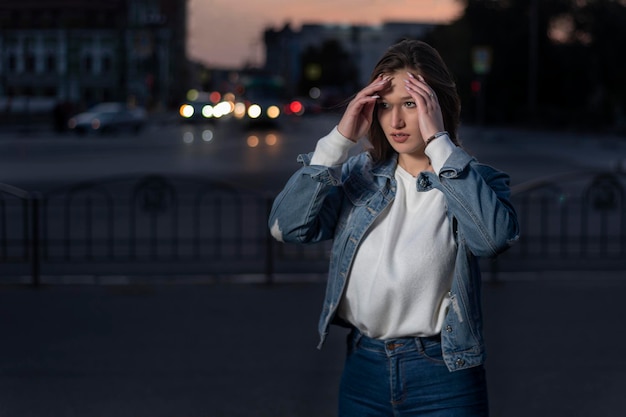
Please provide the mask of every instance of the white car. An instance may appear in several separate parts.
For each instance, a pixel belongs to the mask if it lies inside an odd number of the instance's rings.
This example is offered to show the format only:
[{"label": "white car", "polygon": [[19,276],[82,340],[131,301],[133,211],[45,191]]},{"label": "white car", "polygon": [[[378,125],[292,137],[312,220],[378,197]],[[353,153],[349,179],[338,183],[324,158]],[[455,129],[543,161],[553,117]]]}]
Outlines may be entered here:
[{"label": "white car", "polygon": [[122,130],[129,130],[136,133],[143,128],[147,121],[147,113],[144,108],[136,106],[130,106],[125,103],[117,102],[104,102],[96,105],[85,112],[77,114],[69,119],[68,126],[71,131],[83,134],[92,132],[97,133],[108,132]]}]

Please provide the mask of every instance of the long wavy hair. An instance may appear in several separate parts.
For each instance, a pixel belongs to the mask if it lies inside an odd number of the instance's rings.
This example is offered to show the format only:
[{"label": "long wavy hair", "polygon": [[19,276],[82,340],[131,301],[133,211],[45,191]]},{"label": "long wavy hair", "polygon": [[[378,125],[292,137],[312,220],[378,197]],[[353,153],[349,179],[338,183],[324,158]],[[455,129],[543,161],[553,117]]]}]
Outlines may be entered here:
[{"label": "long wavy hair", "polygon": [[[455,82],[447,66],[436,49],[422,41],[414,40],[403,40],[389,48],[376,65],[371,75],[370,84],[381,74],[390,74],[403,69],[408,69],[416,76],[420,74],[436,94],[441,108],[444,124],[444,129],[448,132],[451,139],[456,145],[460,145],[458,138],[458,128],[460,121],[461,104]],[[372,146],[370,153],[374,161],[378,162],[387,159],[392,156],[395,152],[389,143],[378,120],[377,109],[369,130],[369,140]]]}]

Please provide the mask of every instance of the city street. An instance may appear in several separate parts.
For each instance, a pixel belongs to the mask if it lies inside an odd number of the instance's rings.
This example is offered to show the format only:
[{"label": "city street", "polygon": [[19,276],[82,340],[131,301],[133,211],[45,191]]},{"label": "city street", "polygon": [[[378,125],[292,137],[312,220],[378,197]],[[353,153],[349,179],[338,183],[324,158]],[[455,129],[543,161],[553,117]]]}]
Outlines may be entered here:
[{"label": "city street", "polygon": [[[0,182],[31,189],[39,189],[62,183],[70,183],[119,175],[163,174],[194,175],[223,180],[249,187],[271,191],[279,189],[291,172],[298,168],[296,155],[314,150],[316,140],[326,134],[338,121],[339,116],[335,114],[287,119],[276,127],[247,129],[233,121],[225,121],[211,125],[183,125],[170,115],[155,116],[152,124],[138,135],[127,134],[80,137],[69,134],[58,134],[46,129],[34,129],[28,132],[6,129],[0,130]],[[460,135],[464,147],[482,162],[490,164],[511,174],[513,185],[558,174],[588,169],[614,169],[617,165],[626,166],[626,138],[588,133],[535,131],[506,128],[484,128],[469,126],[461,129]]]},{"label": "city street", "polygon": [[[324,283],[299,277],[273,285],[227,283],[170,285],[152,282],[149,276],[133,285],[55,285],[38,288],[0,285],[0,417],[334,417],[343,356],[345,330],[334,328],[322,352],[317,350],[317,320],[324,293]],[[626,412],[623,347],[621,299],[626,287],[624,272],[501,273],[499,280],[484,283],[485,326],[488,354],[487,367],[492,417],[620,417]],[[36,129],[27,132],[5,128],[0,129],[0,176],[3,182],[33,191],[111,176],[153,174],[203,176],[275,193],[297,166],[296,155],[313,149],[317,139],[333,127],[338,118],[326,115],[297,119],[276,129],[248,130],[231,123],[187,126],[162,118],[138,135],[79,137]],[[472,127],[462,128],[463,145],[480,160],[511,173],[513,186],[560,174],[592,169],[625,167],[626,139],[619,137]]]},{"label": "city street", "polygon": [[[318,352],[316,326],[324,289],[321,283],[294,283],[269,286],[229,284],[220,285],[60,286],[41,288],[0,287],[0,416],[9,417],[335,417],[337,391],[345,349],[344,330],[334,327],[324,348]],[[626,280],[619,274],[564,275],[538,274],[523,280],[504,279],[500,284],[486,283],[484,291],[487,349],[487,367],[492,417],[622,417],[626,411],[624,344],[621,297],[626,290]]]},{"label": "city street", "polygon": [[[0,0],[0,417],[336,417],[349,329],[332,325],[321,347],[318,329],[325,296],[329,263],[359,244],[351,220],[361,214],[391,228],[389,244],[372,232],[368,240],[400,256],[379,258],[389,270],[427,269],[451,262],[430,260],[449,239],[460,252],[499,256],[471,259],[472,291],[461,291],[434,276],[394,287],[416,287],[404,294],[382,294],[378,274],[369,291],[389,308],[403,296],[417,308],[445,283],[451,322],[441,329],[444,344],[461,357],[446,358],[459,367],[480,352],[463,349],[456,339],[484,330],[489,417],[626,417],[626,366],[623,300],[626,289],[626,59],[626,1],[347,1],[319,2],[172,0]],[[302,165],[300,155],[311,154],[354,102],[385,122],[394,141],[411,146],[411,125],[418,122],[423,136],[440,109],[449,130],[450,114],[462,102],[462,121],[454,140],[478,162],[496,170],[478,169],[473,159],[451,177],[445,164],[438,177],[418,177],[420,190],[429,184],[443,193],[402,198],[384,208],[398,188],[391,177],[385,190],[372,190],[363,178],[350,177],[329,192],[340,199],[297,203],[284,199],[287,215],[274,216],[275,198]],[[308,214],[321,206],[320,216],[311,222],[338,229],[328,231],[294,226],[288,217]],[[346,228],[345,244],[328,239],[311,244],[283,243],[287,236],[331,237]],[[406,361],[390,367],[393,384],[406,388]],[[436,378],[422,373],[419,386],[443,386]],[[497,228],[505,226],[513,246],[504,249]],[[400,327],[415,318],[400,302]],[[366,152],[370,144],[362,138],[348,156]],[[481,301],[482,310],[461,314],[470,300]],[[465,411],[453,408],[428,414],[458,416]],[[394,416],[404,399],[390,394]],[[395,132],[399,118],[409,123],[408,132]],[[428,212],[447,209],[447,223]],[[396,213],[411,226],[398,232]],[[366,267],[379,261],[361,251]],[[502,184],[502,171],[510,177],[510,188]]]}]

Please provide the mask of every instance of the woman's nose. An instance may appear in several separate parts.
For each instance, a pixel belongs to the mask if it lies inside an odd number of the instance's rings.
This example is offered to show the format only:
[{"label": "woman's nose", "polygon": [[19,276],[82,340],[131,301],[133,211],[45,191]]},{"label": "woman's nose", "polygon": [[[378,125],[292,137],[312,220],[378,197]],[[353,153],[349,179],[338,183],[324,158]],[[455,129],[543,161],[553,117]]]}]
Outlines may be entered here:
[{"label": "woman's nose", "polygon": [[393,110],[392,114],[391,123],[393,128],[402,128],[404,127],[404,123],[403,118],[400,111],[396,110]]}]

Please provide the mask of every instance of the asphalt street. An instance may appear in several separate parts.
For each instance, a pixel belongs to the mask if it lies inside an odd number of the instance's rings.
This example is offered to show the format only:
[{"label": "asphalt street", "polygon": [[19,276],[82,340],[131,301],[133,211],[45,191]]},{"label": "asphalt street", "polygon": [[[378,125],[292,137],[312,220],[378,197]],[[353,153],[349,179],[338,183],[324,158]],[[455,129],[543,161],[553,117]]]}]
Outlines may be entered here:
[{"label": "asphalt street", "polygon": [[[38,289],[0,286],[0,323],[2,334],[0,346],[0,416],[7,417],[306,417],[335,416],[337,390],[342,364],[345,330],[334,328],[324,349],[317,350],[316,324],[324,289],[322,283],[292,283],[267,286],[250,284],[98,286],[55,286]],[[492,417],[620,417],[626,414],[626,389],[622,300],[626,285],[623,273],[606,274],[542,275],[506,277],[497,283],[484,283],[484,295],[488,358],[487,367]]]},{"label": "asphalt street", "polygon": [[[170,175],[191,175],[228,181],[242,186],[275,191],[281,187],[289,176],[300,165],[295,161],[298,154],[313,151],[316,141],[334,127],[340,116],[334,113],[286,120],[276,126],[247,128],[231,121],[212,124],[181,124],[169,115],[154,116],[153,123],[138,135],[102,135],[80,136],[52,132],[44,127],[25,131],[0,127],[0,182],[35,190],[55,185],[97,180],[114,176],[155,174]],[[592,169],[612,170],[619,167],[626,171],[626,138],[594,132],[552,131],[503,127],[461,126],[460,135],[463,146],[482,162],[490,164],[510,174],[513,186],[563,173]]]},{"label": "asphalt street", "polygon": [[[133,285],[56,285],[37,288],[0,285],[0,417],[271,417],[335,416],[338,381],[345,352],[343,329],[334,329],[324,349],[317,351],[317,320],[324,290],[322,281],[292,279],[273,285],[230,283],[192,284],[137,283]],[[620,417],[626,415],[626,363],[624,347],[622,299],[626,289],[624,271],[608,272],[584,271],[573,273],[501,273],[496,283],[487,279],[483,287],[488,357],[487,366],[492,417]],[[175,124],[156,125],[135,138],[76,138],[44,131],[16,132],[0,129],[0,174],[2,182],[34,189],[48,185],[106,176],[160,172],[218,177],[269,190],[279,186],[296,166],[295,155],[312,150],[316,140],[337,122],[332,116],[305,119],[275,132],[238,131],[237,137],[225,126],[215,126],[208,141],[204,127],[189,128]],[[625,168],[626,139],[583,133],[468,127],[462,130],[464,146],[478,158],[510,173],[514,185],[572,171]],[[250,147],[252,136],[261,142]]]}]

